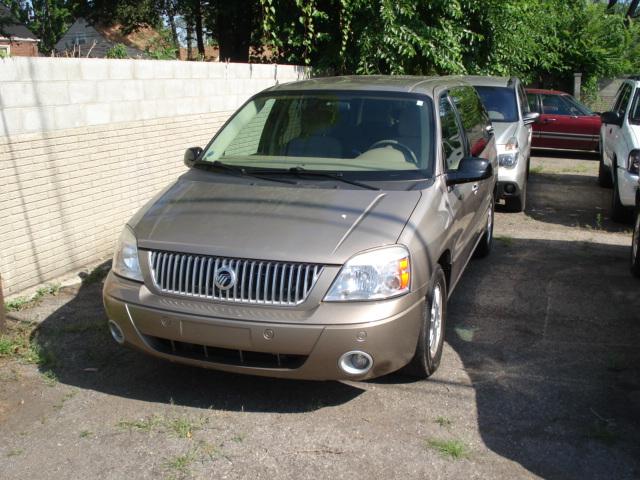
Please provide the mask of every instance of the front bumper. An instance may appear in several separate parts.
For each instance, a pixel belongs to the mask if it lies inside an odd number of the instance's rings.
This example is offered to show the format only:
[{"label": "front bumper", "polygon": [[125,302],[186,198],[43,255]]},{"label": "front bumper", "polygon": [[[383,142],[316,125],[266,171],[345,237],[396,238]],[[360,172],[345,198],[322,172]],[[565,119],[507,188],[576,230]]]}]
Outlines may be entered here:
[{"label": "front bumper", "polygon": [[[111,272],[106,279],[103,296],[108,318],[118,324],[125,337],[125,344],[152,355],[176,362],[231,372],[285,378],[314,380],[365,379],[380,376],[397,370],[408,363],[414,354],[421,324],[424,301],[424,292],[415,292],[403,297],[382,302],[355,302],[347,304],[323,303],[317,306],[313,314],[298,322],[274,321],[273,311],[278,307],[262,307],[266,321],[255,321],[255,315],[243,315],[243,307],[228,306],[224,315],[203,314],[197,308],[190,312],[159,308],[151,297],[158,297],[141,284],[120,278]],[[349,375],[338,367],[340,355],[350,351],[364,351],[373,358],[373,366],[365,375]],[[325,318],[330,319],[337,314],[356,319],[362,318],[362,309],[368,309],[368,322],[315,324],[312,319]],[[371,311],[380,310],[380,318],[370,316]],[[372,303],[385,304],[372,309]]]}]

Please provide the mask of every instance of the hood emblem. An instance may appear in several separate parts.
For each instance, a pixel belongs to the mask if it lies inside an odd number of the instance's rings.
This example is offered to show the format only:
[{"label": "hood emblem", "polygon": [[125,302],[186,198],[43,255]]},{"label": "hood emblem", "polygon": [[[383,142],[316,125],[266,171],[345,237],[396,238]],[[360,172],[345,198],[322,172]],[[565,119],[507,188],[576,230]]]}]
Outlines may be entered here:
[{"label": "hood emblem", "polygon": [[217,288],[221,290],[226,291],[232,288],[236,283],[236,276],[235,271],[228,267],[225,266],[218,269],[215,275],[214,283]]}]

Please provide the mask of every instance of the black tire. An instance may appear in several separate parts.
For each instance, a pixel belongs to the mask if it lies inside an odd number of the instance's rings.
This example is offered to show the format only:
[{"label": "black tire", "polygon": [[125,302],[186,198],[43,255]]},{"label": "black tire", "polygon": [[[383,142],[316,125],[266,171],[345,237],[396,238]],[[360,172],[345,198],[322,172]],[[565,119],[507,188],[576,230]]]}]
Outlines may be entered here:
[{"label": "black tire", "polygon": [[606,188],[610,188],[613,186],[611,172],[610,168],[605,165],[603,159],[603,153],[601,152],[600,156],[598,174],[598,183],[601,187]]},{"label": "black tire", "polygon": [[632,240],[631,257],[631,271],[634,276],[640,278],[640,206],[636,210],[634,227]]},{"label": "black tire", "polygon": [[[422,315],[423,320],[418,337],[417,344],[414,356],[408,365],[404,367],[403,373],[415,378],[424,379],[429,377],[436,371],[439,366],[442,354],[446,322],[447,300],[447,287],[445,274],[439,264],[437,265],[431,279],[429,291],[424,303]],[[433,310],[438,308],[438,304],[434,305],[434,300],[439,303],[439,323],[438,338],[433,346],[436,348],[430,348],[430,335],[432,331],[431,327],[434,319]]]},{"label": "black tire", "polygon": [[528,182],[525,180],[524,184],[519,196],[515,197],[505,197],[505,206],[507,211],[516,213],[524,211],[526,207],[526,200],[527,186]]},{"label": "black tire", "polygon": [[487,218],[487,222],[483,236],[478,244],[474,253],[474,257],[479,258],[483,258],[488,256],[491,252],[493,241],[493,232],[494,220],[495,202],[492,198],[492,200]]},{"label": "black tire", "polygon": [[614,169],[613,187],[612,191],[611,212],[611,219],[616,222],[621,223],[629,223],[631,215],[631,210],[623,205],[620,200],[619,190],[618,185],[617,177],[615,174],[615,167],[616,169],[615,162],[612,166]]}]

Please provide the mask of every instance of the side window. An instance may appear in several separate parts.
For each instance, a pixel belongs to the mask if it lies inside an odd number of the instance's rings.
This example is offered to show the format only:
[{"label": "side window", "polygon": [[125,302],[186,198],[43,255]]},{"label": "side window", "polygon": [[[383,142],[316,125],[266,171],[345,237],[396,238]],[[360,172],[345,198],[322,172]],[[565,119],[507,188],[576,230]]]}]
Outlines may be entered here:
[{"label": "side window", "polygon": [[519,100],[521,111],[522,117],[530,111],[529,105],[526,93],[525,93],[524,89],[520,83],[518,83],[517,92],[517,93]]},{"label": "side window", "polygon": [[563,100],[561,96],[557,95],[542,94],[541,96],[543,113],[553,115],[573,115],[572,111],[569,104]]},{"label": "side window", "polygon": [[488,137],[486,127],[490,124],[488,116],[478,95],[473,87],[458,87],[451,89],[450,94],[460,115],[462,125],[467,138],[469,151],[472,156],[478,156],[484,149],[488,141]]},{"label": "side window", "polygon": [[442,146],[445,167],[446,171],[457,170],[460,162],[464,156],[465,152],[462,133],[459,127],[455,112],[447,96],[441,96],[439,104],[439,112],[441,128]]},{"label": "side window", "polygon": [[631,95],[632,88],[629,84],[625,84],[622,88],[620,95],[616,103],[614,110],[622,115],[626,112],[629,102]]},{"label": "side window", "polygon": [[537,94],[534,94],[530,93],[528,94],[527,95],[527,101],[529,108],[530,112],[540,112],[540,109],[538,105],[538,98]]}]

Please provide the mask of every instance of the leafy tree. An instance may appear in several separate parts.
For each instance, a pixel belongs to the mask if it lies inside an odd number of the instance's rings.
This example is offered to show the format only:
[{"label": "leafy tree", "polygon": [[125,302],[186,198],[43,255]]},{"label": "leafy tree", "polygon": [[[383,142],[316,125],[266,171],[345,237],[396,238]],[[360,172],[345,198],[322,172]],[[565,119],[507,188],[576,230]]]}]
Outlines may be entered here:
[{"label": "leafy tree", "polygon": [[117,43],[106,52],[106,58],[115,59],[123,59],[128,58],[128,53],[125,45],[121,43]]}]

